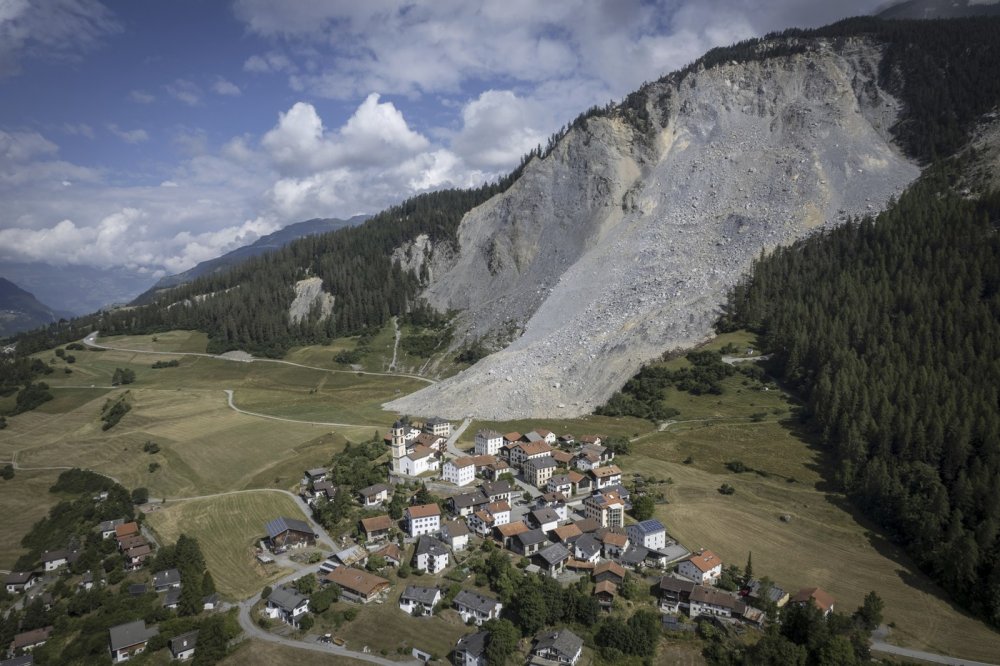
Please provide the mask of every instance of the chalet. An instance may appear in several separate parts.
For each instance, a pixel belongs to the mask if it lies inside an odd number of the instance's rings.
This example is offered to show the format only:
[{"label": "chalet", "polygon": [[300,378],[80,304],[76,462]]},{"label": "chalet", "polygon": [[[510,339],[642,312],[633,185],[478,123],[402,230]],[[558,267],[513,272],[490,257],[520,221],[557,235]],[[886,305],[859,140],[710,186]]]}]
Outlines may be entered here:
[{"label": "chalet", "polygon": [[577,663],[581,656],[584,643],[583,639],[567,629],[563,628],[555,631],[547,631],[536,636],[534,646],[531,652],[532,656],[544,660],[548,664],[555,664],[573,666]]},{"label": "chalet", "polygon": [[617,595],[618,587],[613,582],[607,580],[595,584],[593,595],[597,598],[600,605],[603,609],[608,609],[612,606]]},{"label": "chalet", "polygon": [[653,519],[649,519],[627,527],[627,532],[632,543],[643,546],[648,549],[655,550],[661,549],[666,547],[666,532],[665,528],[660,521]]},{"label": "chalet", "polygon": [[513,538],[520,534],[530,531],[530,527],[522,521],[518,521],[504,525],[498,526],[494,528],[494,536],[500,543],[502,547],[512,549],[511,543]]},{"label": "chalet", "polygon": [[397,567],[402,564],[404,557],[402,549],[395,543],[389,543],[373,553],[382,557],[388,565]]},{"label": "chalet", "polygon": [[471,530],[485,537],[489,535],[494,528],[509,523],[511,516],[511,507],[505,500],[488,504],[485,508],[475,512],[469,519],[469,526]]},{"label": "chalet", "polygon": [[587,435],[580,437],[579,442],[582,448],[586,448],[590,446],[595,447],[601,447],[603,441],[601,437],[596,435]]},{"label": "chalet", "polygon": [[457,666],[487,666],[488,662],[486,655],[486,645],[490,632],[482,631],[464,636],[457,641],[453,654],[454,656],[454,664]]},{"label": "chalet", "polygon": [[540,529],[533,529],[518,534],[513,537],[510,542],[510,549],[516,553],[529,557],[540,550],[541,547],[548,544],[548,540],[544,532]]},{"label": "chalet", "polygon": [[523,440],[528,443],[532,443],[545,442],[544,437],[535,431],[529,431],[522,436]]},{"label": "chalet", "polygon": [[592,468],[590,472],[594,479],[595,485],[598,490],[621,484],[622,476],[622,470],[615,465]]},{"label": "chalet", "polygon": [[624,526],[625,505],[618,494],[614,492],[602,492],[598,491],[584,500],[585,517],[592,518],[602,527],[620,527]]},{"label": "chalet", "polygon": [[140,653],[144,652],[150,638],[158,634],[156,626],[147,628],[144,621],[138,620],[116,626],[109,629],[109,642],[113,663],[121,663]]},{"label": "chalet", "polygon": [[363,506],[370,507],[379,505],[389,500],[392,489],[387,485],[382,483],[378,483],[360,490],[359,493]]},{"label": "chalet", "polygon": [[275,550],[315,545],[316,535],[312,528],[304,521],[285,517],[279,517],[267,523],[265,529],[271,547]]},{"label": "chalet", "polygon": [[557,437],[557,442],[559,445],[568,447],[573,445],[576,440],[572,434],[567,433]]},{"label": "chalet", "polygon": [[557,528],[553,531],[553,535],[559,543],[570,545],[582,536],[582,533],[578,526],[574,524],[569,524]]},{"label": "chalet", "polygon": [[138,534],[119,538],[118,541],[119,550],[123,552],[143,545],[147,545],[148,543],[144,536]]},{"label": "chalet", "polygon": [[484,482],[480,487],[480,489],[490,502],[504,501],[510,503],[514,492],[510,484],[507,480],[502,480],[493,482]]},{"label": "chalet", "polygon": [[599,531],[597,534],[602,543],[604,557],[609,558],[619,558],[628,548],[630,544],[629,539],[627,535],[614,529],[607,529],[603,531]]},{"label": "chalet", "polygon": [[458,486],[465,486],[470,484],[475,480],[476,472],[476,468],[474,459],[470,457],[460,457],[445,462],[442,468],[442,476],[443,480],[454,484]]},{"label": "chalet", "polygon": [[123,523],[118,525],[114,528],[116,538],[120,540],[125,537],[138,535],[140,531],[138,524],[134,522]]},{"label": "chalet", "polygon": [[522,436],[520,432],[513,431],[503,435],[504,446],[512,447],[518,443],[527,440],[522,440]]},{"label": "chalet", "polygon": [[198,633],[198,629],[180,634],[171,639],[168,644],[173,660],[186,660],[193,657],[196,648]]},{"label": "chalet", "polygon": [[474,450],[477,455],[488,455],[495,456],[499,454],[504,442],[503,435],[493,430],[479,430],[476,434],[474,440]]},{"label": "chalet", "polygon": [[55,571],[62,567],[66,566],[69,562],[72,554],[66,550],[58,550],[54,551],[47,551],[42,554],[41,559],[45,572],[50,572]]},{"label": "chalet", "polygon": [[811,603],[817,606],[822,612],[824,616],[828,616],[834,609],[835,603],[835,599],[828,593],[822,589],[817,587],[811,588],[801,588],[795,595],[790,598],[790,603],[798,605],[803,605]]},{"label": "chalet", "polygon": [[573,458],[573,465],[579,470],[588,473],[595,468],[600,467],[601,463],[600,457],[598,454],[590,452],[580,452]]},{"label": "chalet", "polygon": [[560,467],[571,467],[574,456],[571,452],[555,449],[551,454]]},{"label": "chalet", "polygon": [[30,652],[35,648],[43,645],[46,643],[54,628],[52,626],[48,626],[16,634],[10,646],[11,651],[16,653],[21,652]]},{"label": "chalet", "polygon": [[390,532],[395,522],[387,515],[380,515],[361,519],[360,523],[367,542],[372,543],[388,538]]},{"label": "chalet", "polygon": [[468,545],[470,531],[466,525],[458,521],[449,520],[442,523],[439,536],[442,541],[454,551],[463,551]]},{"label": "chalet", "polygon": [[125,568],[130,570],[138,568],[142,566],[147,558],[152,554],[152,548],[147,544],[128,549],[124,554]]},{"label": "chalet", "polygon": [[124,518],[102,521],[95,530],[101,533],[102,539],[106,539],[116,535],[116,528],[126,522]]},{"label": "chalet", "polygon": [[641,567],[646,566],[650,564],[649,560],[651,551],[643,546],[631,545],[625,551],[617,554],[616,559],[620,564],[630,569],[637,570]]},{"label": "chalet", "polygon": [[790,597],[789,593],[777,586],[772,584],[764,589],[764,586],[760,580],[754,579],[749,584],[744,591],[745,595],[752,599],[760,599],[763,593],[769,601],[775,604],[776,607],[781,608],[789,601]]},{"label": "chalet", "polygon": [[555,460],[549,455],[530,458],[525,460],[522,466],[523,474],[526,481],[532,485],[539,488],[545,488],[548,481],[553,475],[558,466]]},{"label": "chalet", "polygon": [[714,585],[721,575],[723,563],[721,559],[711,551],[703,550],[680,562],[678,566],[678,573],[702,585]]},{"label": "chalet", "polygon": [[536,507],[541,508],[550,508],[558,515],[560,520],[566,520],[568,515],[567,503],[567,499],[562,493],[556,492],[548,492],[540,496],[536,502]]},{"label": "chalet", "polygon": [[448,421],[439,417],[431,417],[424,425],[424,430],[438,437],[450,437],[452,430],[452,424]]},{"label": "chalet", "polygon": [[593,486],[593,481],[589,475],[582,474],[575,470],[570,470],[566,475],[572,484],[572,490],[571,495],[581,495],[591,493]]},{"label": "chalet", "polygon": [[573,542],[574,553],[574,557],[578,560],[585,562],[596,564],[600,557],[602,550],[602,543],[592,534],[584,534]]},{"label": "chalet", "polygon": [[439,461],[435,454],[435,450],[418,444],[413,451],[400,459],[401,470],[403,474],[410,476],[417,476],[432,471],[436,471],[439,467]]},{"label": "chalet", "polygon": [[303,475],[302,485],[311,485],[326,480],[328,472],[325,468],[312,468],[304,471],[304,477]]},{"label": "chalet", "polygon": [[534,432],[538,435],[542,437],[545,442],[551,445],[555,445],[558,439],[556,435],[552,432],[546,429],[542,428],[536,428]]},{"label": "chalet", "polygon": [[715,588],[697,584],[690,593],[689,602],[689,615],[693,618],[703,615],[708,615],[727,618],[742,616],[746,605],[735,595]]},{"label": "chalet", "polygon": [[449,501],[449,505],[451,510],[455,515],[464,517],[469,515],[487,505],[491,500],[482,490],[478,489],[474,491],[454,496]]},{"label": "chalet", "polygon": [[423,446],[431,449],[435,451],[441,451],[446,441],[444,437],[438,436],[427,432],[423,432],[417,436],[413,443],[414,448],[417,446]]},{"label": "chalet", "polygon": [[7,575],[5,579],[5,588],[7,592],[12,594],[25,591],[33,586],[38,578],[38,574],[33,571],[14,571]]},{"label": "chalet", "polygon": [[442,597],[441,590],[436,587],[423,587],[410,585],[406,587],[399,599],[399,609],[414,616],[421,616],[430,615],[434,607],[440,602]]},{"label": "chalet", "polygon": [[437,504],[427,504],[407,507],[404,512],[404,518],[407,533],[412,537],[416,537],[425,534],[432,534],[438,532],[440,528],[440,509]]},{"label": "chalet", "polygon": [[480,625],[489,620],[499,619],[503,605],[500,601],[469,590],[462,590],[455,596],[453,606],[459,613],[463,622],[467,623],[471,620]]},{"label": "chalet", "polygon": [[340,567],[326,575],[323,580],[334,583],[340,586],[344,598],[366,604],[377,599],[390,588],[390,584],[388,580],[362,570],[350,567]]},{"label": "chalet", "polygon": [[597,565],[593,572],[593,577],[595,582],[610,581],[619,586],[623,584],[626,576],[626,570],[620,565],[614,562],[608,561],[604,561]]},{"label": "chalet", "polygon": [[213,593],[202,598],[203,611],[212,611],[216,609],[220,602],[220,598],[218,593]]},{"label": "chalet", "polygon": [[658,587],[659,606],[661,611],[675,613],[687,609],[690,602],[690,595],[696,585],[693,581],[673,576],[663,576],[660,581]]},{"label": "chalet", "polygon": [[545,489],[549,492],[557,492],[569,497],[573,495],[574,489],[573,483],[567,474],[552,475],[547,481]]},{"label": "chalet", "polygon": [[547,533],[554,530],[559,526],[560,518],[557,512],[549,507],[533,510],[529,515],[531,523],[543,532]]},{"label": "chalet", "polygon": [[524,442],[519,442],[510,448],[509,454],[510,458],[510,463],[513,467],[522,468],[525,462],[532,459],[550,456],[552,450],[551,446],[542,441],[532,443]]},{"label": "chalet", "polygon": [[554,578],[564,571],[567,562],[570,558],[570,551],[562,544],[556,543],[548,546],[540,550],[532,556],[532,560],[546,573],[550,576]]},{"label": "chalet", "polygon": [[338,489],[330,481],[323,480],[313,484],[313,499],[332,500]]},{"label": "chalet", "polygon": [[263,613],[271,619],[278,619],[294,627],[298,628],[298,619],[308,611],[309,605],[309,599],[292,589],[285,587],[276,587],[267,598]]},{"label": "chalet", "polygon": [[446,568],[449,563],[450,554],[446,545],[434,537],[424,534],[419,537],[414,555],[414,566],[419,571],[435,574]]},{"label": "chalet", "polygon": [[158,572],[153,575],[153,586],[156,592],[162,592],[172,588],[181,588],[181,577],[178,569],[174,568],[164,571]]}]

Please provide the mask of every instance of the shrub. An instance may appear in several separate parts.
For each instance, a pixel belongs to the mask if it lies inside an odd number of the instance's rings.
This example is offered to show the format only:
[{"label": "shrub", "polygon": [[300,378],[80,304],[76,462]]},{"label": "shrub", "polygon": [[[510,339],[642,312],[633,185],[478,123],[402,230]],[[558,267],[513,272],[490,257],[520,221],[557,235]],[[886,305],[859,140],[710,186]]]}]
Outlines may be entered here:
[{"label": "shrub", "polygon": [[735,492],[735,488],[729,484],[723,483],[718,490],[719,493],[725,495],[733,495]]}]

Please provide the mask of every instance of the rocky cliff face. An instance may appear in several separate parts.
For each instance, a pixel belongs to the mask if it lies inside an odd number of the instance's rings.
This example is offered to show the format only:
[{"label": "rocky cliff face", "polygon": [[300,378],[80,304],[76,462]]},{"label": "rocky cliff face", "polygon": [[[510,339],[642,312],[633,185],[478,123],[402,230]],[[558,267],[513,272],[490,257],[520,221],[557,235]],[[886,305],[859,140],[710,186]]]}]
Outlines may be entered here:
[{"label": "rocky cliff face", "polygon": [[467,339],[522,333],[509,346],[450,379],[386,405],[405,413],[497,419],[567,416],[589,413],[620,387],[643,363],[673,349],[691,346],[707,338],[726,292],[760,252],[857,215],[877,212],[920,173],[892,144],[888,131],[898,114],[898,103],[877,85],[881,48],[862,39],[811,43],[807,52],[692,71],[646,86],[638,114],[615,113],[590,118],[572,129],[544,159],[535,159],[509,190],[470,212],[460,224],[458,255],[439,262],[425,295],[434,307],[461,309],[460,332]]}]

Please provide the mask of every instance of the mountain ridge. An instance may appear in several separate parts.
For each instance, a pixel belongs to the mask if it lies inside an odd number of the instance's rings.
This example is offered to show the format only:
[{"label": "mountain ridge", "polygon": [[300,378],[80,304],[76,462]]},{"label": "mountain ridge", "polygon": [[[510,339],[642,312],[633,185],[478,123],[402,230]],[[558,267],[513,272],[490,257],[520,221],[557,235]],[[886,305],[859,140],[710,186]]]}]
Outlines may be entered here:
[{"label": "mountain ridge", "polygon": [[63,317],[67,313],[59,313],[41,302],[31,293],[9,280],[0,276],[0,337],[5,337],[16,333],[52,323]]}]

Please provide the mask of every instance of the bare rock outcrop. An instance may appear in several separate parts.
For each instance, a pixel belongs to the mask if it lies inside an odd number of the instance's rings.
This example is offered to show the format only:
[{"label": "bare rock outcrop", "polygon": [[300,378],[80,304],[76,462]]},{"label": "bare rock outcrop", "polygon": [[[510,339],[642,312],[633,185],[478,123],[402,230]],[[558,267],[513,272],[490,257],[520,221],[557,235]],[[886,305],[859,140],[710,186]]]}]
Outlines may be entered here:
[{"label": "bare rock outcrop", "polygon": [[592,412],[644,363],[668,350],[691,346],[707,338],[728,289],[745,273],[759,253],[855,216],[879,211],[920,173],[892,143],[888,130],[899,114],[898,102],[877,85],[881,47],[855,38],[837,43],[815,42],[809,52],[722,65],[665,79],[645,88],[645,127],[616,114],[590,118],[570,131],[544,159],[535,159],[511,188],[466,215],[459,228],[460,252],[430,280],[425,296],[438,309],[462,309],[459,340],[489,336],[505,330],[521,334],[509,346],[454,377],[387,404],[386,408],[406,413],[494,419],[569,416]]},{"label": "bare rock outcrop", "polygon": [[334,296],[323,291],[323,280],[317,276],[295,282],[295,297],[289,308],[289,320],[294,324],[308,317],[313,308],[319,308],[319,320],[326,319],[332,313],[334,302]]}]

